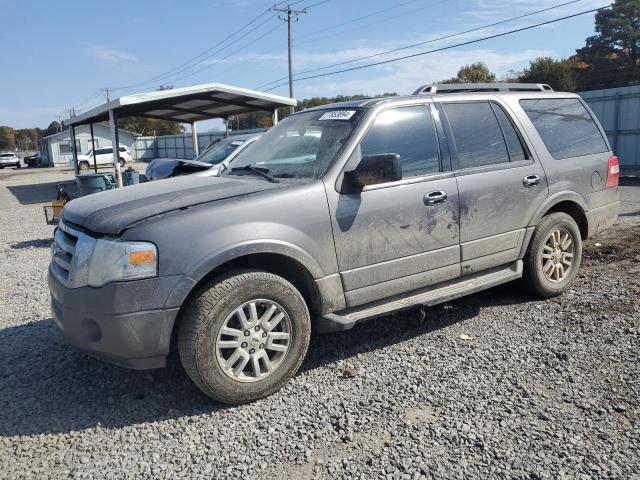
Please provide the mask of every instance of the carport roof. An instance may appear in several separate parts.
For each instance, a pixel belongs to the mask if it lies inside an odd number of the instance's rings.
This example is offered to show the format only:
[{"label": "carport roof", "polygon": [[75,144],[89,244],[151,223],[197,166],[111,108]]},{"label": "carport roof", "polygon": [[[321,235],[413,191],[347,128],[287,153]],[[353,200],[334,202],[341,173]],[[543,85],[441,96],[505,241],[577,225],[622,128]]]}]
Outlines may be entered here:
[{"label": "carport roof", "polygon": [[141,116],[184,123],[188,123],[215,118],[223,118],[233,115],[258,111],[272,111],[277,108],[297,105],[297,100],[242,88],[216,83],[210,83],[186,87],[123,96],[98,106],[86,112],[69,119],[67,123],[74,126],[105,121],[109,120],[109,111],[114,110],[117,118],[136,116]]}]

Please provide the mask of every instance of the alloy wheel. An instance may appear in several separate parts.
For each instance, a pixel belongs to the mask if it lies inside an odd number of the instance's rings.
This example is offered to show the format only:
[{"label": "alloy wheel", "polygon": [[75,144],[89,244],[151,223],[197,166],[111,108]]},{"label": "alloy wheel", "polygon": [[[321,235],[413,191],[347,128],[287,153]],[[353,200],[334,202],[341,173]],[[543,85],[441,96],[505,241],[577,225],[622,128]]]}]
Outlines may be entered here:
[{"label": "alloy wheel", "polygon": [[274,301],[265,299],[256,299],[245,303],[236,308],[225,320],[220,329],[215,343],[216,357],[219,365],[226,375],[239,382],[254,382],[263,379],[271,374],[281,365],[289,350],[292,330],[291,321],[285,310]]},{"label": "alloy wheel", "polygon": [[563,281],[570,273],[573,264],[574,252],[574,242],[571,233],[564,228],[556,228],[550,232],[545,240],[542,253],[542,270],[545,278],[551,282],[556,283]]}]

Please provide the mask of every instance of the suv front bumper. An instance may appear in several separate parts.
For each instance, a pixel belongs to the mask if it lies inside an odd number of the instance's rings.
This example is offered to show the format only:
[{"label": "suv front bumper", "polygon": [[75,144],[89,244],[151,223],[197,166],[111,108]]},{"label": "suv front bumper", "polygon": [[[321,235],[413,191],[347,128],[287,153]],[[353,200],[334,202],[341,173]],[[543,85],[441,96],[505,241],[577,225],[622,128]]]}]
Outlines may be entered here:
[{"label": "suv front bumper", "polygon": [[167,306],[167,301],[173,298],[175,294],[193,285],[193,281],[185,276],[160,277],[136,281],[112,283],[99,288],[88,287],[74,288],[65,287],[49,270],[48,277],[54,323],[68,343],[96,357],[124,367],[136,369],[163,368],[166,364],[166,357],[169,352],[173,327],[180,306]]}]

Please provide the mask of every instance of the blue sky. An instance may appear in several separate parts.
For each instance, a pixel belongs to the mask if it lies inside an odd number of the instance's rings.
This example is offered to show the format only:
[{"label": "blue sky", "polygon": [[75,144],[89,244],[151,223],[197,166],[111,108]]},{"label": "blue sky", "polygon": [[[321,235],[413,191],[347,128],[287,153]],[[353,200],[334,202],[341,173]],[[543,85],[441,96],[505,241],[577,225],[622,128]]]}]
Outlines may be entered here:
[{"label": "blue sky", "polygon": [[[100,88],[140,85],[115,91],[112,96],[155,90],[160,84],[182,86],[211,82],[219,82],[254,88],[287,75],[286,25],[267,13],[233,40],[212,50],[191,68],[160,78],[156,78],[203,52],[273,5],[274,0],[192,0],[185,2],[166,0],[53,1],[37,0],[0,0],[2,62],[4,73],[0,77],[0,124],[18,128],[45,127],[71,106],[83,111],[104,101]],[[311,8],[294,25],[294,71],[319,68],[477,27],[561,3],[563,0],[494,0],[331,0]],[[573,19],[505,37],[390,64],[297,83],[294,90],[297,98],[361,93],[371,95],[387,92],[409,93],[422,84],[453,76],[461,65],[483,60],[498,75],[527,66],[529,61],[540,56],[562,57],[572,54],[593,31],[594,13]],[[604,0],[582,0],[573,4],[520,20],[381,57],[387,59],[493,34],[607,4]],[[315,4],[320,0],[292,0],[297,8]],[[287,95],[287,86],[282,86],[271,93]]]}]

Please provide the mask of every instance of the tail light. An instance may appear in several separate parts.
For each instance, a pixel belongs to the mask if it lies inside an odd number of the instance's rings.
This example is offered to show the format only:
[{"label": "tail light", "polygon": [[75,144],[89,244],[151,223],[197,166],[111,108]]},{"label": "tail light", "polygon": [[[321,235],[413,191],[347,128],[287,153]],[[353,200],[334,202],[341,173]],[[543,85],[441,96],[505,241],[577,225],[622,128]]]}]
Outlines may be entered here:
[{"label": "tail light", "polygon": [[609,159],[608,164],[607,173],[606,188],[612,188],[617,187],[619,183],[620,169],[618,157],[614,155]]}]

